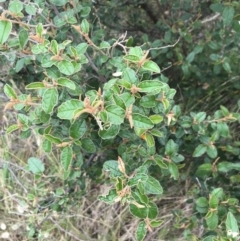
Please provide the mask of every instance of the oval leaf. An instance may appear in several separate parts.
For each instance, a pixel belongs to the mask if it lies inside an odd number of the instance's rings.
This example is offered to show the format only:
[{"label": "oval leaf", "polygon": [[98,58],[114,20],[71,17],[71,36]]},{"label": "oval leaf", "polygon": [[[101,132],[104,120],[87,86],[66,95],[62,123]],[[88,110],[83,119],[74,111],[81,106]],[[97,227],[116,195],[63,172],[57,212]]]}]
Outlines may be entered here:
[{"label": "oval leaf", "polygon": [[34,157],[32,157],[28,159],[28,167],[31,172],[35,174],[40,174],[44,172],[44,165],[41,160]]},{"label": "oval leaf", "polygon": [[41,82],[34,82],[29,84],[24,88],[27,89],[38,89],[45,88],[44,84]]},{"label": "oval leaf", "polygon": [[49,88],[51,89],[47,89],[44,93],[42,97],[42,109],[48,114],[52,113],[53,112],[53,108],[58,104],[58,91],[54,88]]},{"label": "oval leaf", "polygon": [[105,109],[107,112],[108,117],[108,121],[112,123],[112,124],[119,125],[124,122],[125,113],[124,109],[123,109],[120,107],[116,105],[110,105],[105,108]]},{"label": "oval leaf", "polygon": [[58,79],[57,80],[58,85],[66,87],[70,89],[75,90],[76,88],[76,86],[74,82],[67,78],[62,77]]},{"label": "oval leaf", "polygon": [[147,180],[144,183],[145,190],[146,194],[161,194],[163,191],[162,187],[159,182],[159,181],[154,178],[150,176],[149,176]]},{"label": "oval leaf", "polygon": [[200,157],[201,156],[206,152],[207,148],[204,144],[199,144],[201,145],[198,145],[193,154],[193,157]]},{"label": "oval leaf", "polygon": [[146,80],[144,81],[143,81],[136,87],[140,88],[139,92],[140,92],[146,93],[154,95],[160,93],[163,89],[163,83],[159,81],[150,80]]},{"label": "oval leaf", "polygon": [[234,15],[235,12],[233,7],[232,6],[228,6],[226,7],[225,7],[222,14],[223,22],[225,26],[229,26],[232,22]]},{"label": "oval leaf", "polygon": [[57,66],[60,72],[66,75],[72,75],[74,72],[74,65],[70,62],[66,60],[61,60],[63,61],[59,62]]},{"label": "oval leaf", "polygon": [[57,116],[61,119],[73,119],[75,112],[75,111],[84,109],[84,106],[82,101],[76,100],[69,100],[61,104],[58,108],[58,112]]},{"label": "oval leaf", "polygon": [[90,138],[84,138],[80,141],[82,142],[82,146],[81,147],[87,152],[92,153],[96,152],[96,148],[93,142]]},{"label": "oval leaf", "polygon": [[146,223],[143,221],[141,221],[138,225],[136,232],[136,240],[138,241],[142,241],[146,235],[147,230],[146,227]]},{"label": "oval leaf", "polygon": [[130,212],[135,216],[139,218],[146,218],[148,213],[148,209],[145,207],[141,208],[136,206],[137,205],[131,204],[130,205]]},{"label": "oval leaf", "polygon": [[1,20],[0,23],[0,44],[3,44],[8,38],[10,34],[12,28],[12,24],[11,21],[5,20]]},{"label": "oval leaf", "polygon": [[4,87],[4,92],[6,96],[10,99],[17,99],[17,96],[15,92],[12,87],[7,84],[5,84]]},{"label": "oval leaf", "polygon": [[149,60],[145,62],[142,67],[147,70],[152,71],[150,72],[160,73],[160,69],[158,65],[154,62],[150,60]]},{"label": "oval leaf", "polygon": [[134,125],[134,127],[140,128],[143,129],[149,129],[153,128],[154,125],[153,124],[149,118],[140,114],[136,113],[133,113],[132,116],[133,121]]},{"label": "oval leaf", "polygon": [[67,146],[62,149],[60,158],[62,166],[63,166],[64,171],[68,171],[72,161],[73,153],[72,148],[68,146]]}]

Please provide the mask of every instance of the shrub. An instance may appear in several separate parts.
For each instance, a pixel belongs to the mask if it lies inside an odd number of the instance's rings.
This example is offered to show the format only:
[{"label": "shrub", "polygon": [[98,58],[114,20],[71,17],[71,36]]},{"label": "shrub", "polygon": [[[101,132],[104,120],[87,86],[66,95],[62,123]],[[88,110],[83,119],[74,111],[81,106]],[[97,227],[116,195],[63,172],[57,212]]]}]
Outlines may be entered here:
[{"label": "shrub", "polygon": [[[17,122],[6,129],[7,134],[16,131],[24,139],[35,133],[41,137],[43,150],[47,153],[60,152],[60,160],[61,178],[68,189],[77,183],[84,190],[85,173],[99,183],[109,179],[100,171],[108,172],[110,180],[114,185],[108,194],[98,197],[101,201],[111,204],[118,202],[129,206],[131,214],[140,219],[136,234],[136,240],[143,240],[147,231],[162,225],[162,221],[158,214],[158,208],[155,202],[167,189],[167,185],[192,177],[198,181],[199,187],[195,193],[194,208],[192,216],[187,221],[186,239],[192,240],[197,238],[191,229],[198,218],[206,231],[203,236],[204,240],[236,240],[239,234],[238,225],[239,216],[238,195],[235,191],[235,183],[239,183],[239,162],[231,161],[230,155],[239,155],[239,143],[231,144],[231,136],[228,124],[240,120],[240,113],[233,113],[223,106],[212,114],[202,111],[183,113],[180,105],[175,104],[174,99],[176,91],[168,85],[168,79],[161,71],[159,65],[150,59],[150,54],[177,46],[181,43],[181,39],[170,45],[158,47],[134,46],[131,38],[124,35],[108,40],[104,38],[104,29],[89,22],[90,7],[76,1],[58,0],[44,1],[36,0],[33,4],[14,0],[9,3],[7,10],[3,10],[0,20],[0,41],[2,54],[7,60],[13,55],[14,64],[11,74],[23,79],[26,84],[24,93],[18,95],[10,84],[5,84],[4,91],[9,100],[4,110],[14,108],[17,112]],[[39,156],[28,158],[28,169],[38,179],[42,177],[48,168]],[[232,8],[227,6],[223,9],[223,21],[232,21]],[[60,211],[63,207],[59,205],[51,205],[52,210]],[[189,53],[188,60],[193,57]],[[65,202],[70,205],[70,199]],[[177,225],[181,226],[182,219]],[[205,188],[207,193],[201,192]]]}]

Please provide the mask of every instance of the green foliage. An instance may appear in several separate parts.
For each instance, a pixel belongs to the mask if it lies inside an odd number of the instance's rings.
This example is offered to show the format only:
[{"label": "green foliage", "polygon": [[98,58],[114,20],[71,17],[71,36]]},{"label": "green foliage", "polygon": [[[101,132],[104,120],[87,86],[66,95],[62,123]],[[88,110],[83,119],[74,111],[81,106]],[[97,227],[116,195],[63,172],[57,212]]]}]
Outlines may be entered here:
[{"label": "green foliage", "polygon": [[[229,57],[226,51],[233,42],[226,35],[232,31],[229,27],[234,27],[234,31],[239,31],[235,25],[235,9],[240,8],[239,4],[229,4],[214,3],[209,6],[211,10],[222,15],[222,20],[212,36],[207,29],[205,33],[207,41],[197,42],[191,34],[199,30],[204,21],[192,20],[186,13],[188,9],[186,0],[183,7],[177,3],[172,12],[182,11],[181,19],[170,19],[165,26],[165,33],[160,42],[144,40],[145,46],[135,46],[130,37],[122,36],[118,39],[110,38],[98,24],[94,24],[90,11],[90,5],[80,4],[77,0],[69,1],[59,1],[51,0],[50,4],[55,11],[49,10],[47,2],[39,1],[28,5],[16,0],[12,0],[0,19],[0,47],[6,57],[12,52],[16,58],[12,72],[19,73],[27,68],[35,80],[25,86],[25,93],[19,96],[9,84],[4,85],[4,91],[9,100],[4,109],[14,108],[18,112],[17,123],[8,127],[7,134],[18,130],[20,135],[27,137],[36,132],[42,141],[42,149],[47,153],[60,152],[61,178],[69,189],[80,179],[84,182],[85,175],[79,175],[79,170],[95,179],[108,179],[101,176],[101,167],[114,185],[107,195],[101,195],[98,199],[109,204],[120,202],[129,206],[130,213],[140,219],[136,232],[136,240],[143,240],[148,230],[160,226],[163,221],[159,219],[156,198],[162,196],[167,188],[167,179],[172,183],[189,178],[196,179],[199,183],[198,192],[194,194],[195,204],[192,217],[201,220],[205,231],[203,236],[204,240],[235,240],[239,235],[238,224],[240,216],[237,199],[239,195],[234,194],[234,185],[225,192],[225,187],[240,182],[239,172],[239,162],[231,156],[239,156],[239,142],[231,142],[231,123],[240,121],[240,115],[237,111],[233,112],[223,105],[212,113],[194,108],[186,112],[173,100],[177,90],[171,87],[166,76],[161,71],[169,59],[177,58],[173,65],[182,66],[175,69],[173,75],[183,76],[183,89],[188,78],[196,79],[193,88],[198,81],[206,81],[207,77],[213,79],[221,75],[230,76],[235,70],[239,59],[232,50]],[[46,168],[40,159],[33,157],[28,160],[28,169],[39,178],[46,172]],[[211,61],[211,73],[200,71]],[[188,95],[200,96],[204,88],[199,93],[193,92]],[[204,186],[208,185],[206,194],[201,190]],[[94,157],[98,163],[97,168],[92,162]],[[155,23],[160,30],[162,21]],[[115,1],[108,1],[110,9]],[[187,230],[191,238],[191,224]],[[18,32],[18,37],[14,38],[14,30]],[[167,5],[166,1],[161,1],[163,6]],[[180,28],[186,20],[186,27]],[[186,46],[188,54],[183,53]],[[41,15],[34,17],[41,10]],[[236,34],[235,42],[240,37]],[[208,236],[208,229],[213,232]],[[142,23],[145,28],[148,23]],[[102,13],[99,6],[100,18]],[[181,36],[178,41],[176,35]]]}]

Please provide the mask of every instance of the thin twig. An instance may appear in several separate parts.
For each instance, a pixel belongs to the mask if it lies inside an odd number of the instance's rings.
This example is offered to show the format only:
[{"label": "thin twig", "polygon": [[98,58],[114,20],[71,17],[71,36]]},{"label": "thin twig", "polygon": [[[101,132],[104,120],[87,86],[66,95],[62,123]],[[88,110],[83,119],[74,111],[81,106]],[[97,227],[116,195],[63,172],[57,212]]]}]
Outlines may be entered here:
[{"label": "thin twig", "polygon": [[211,18],[207,18],[201,21],[202,24],[212,21],[216,19],[220,16],[220,13],[219,13],[215,14],[216,15],[209,17]]},{"label": "thin twig", "polygon": [[60,230],[73,238],[79,241],[88,241],[86,240],[80,239],[73,234],[69,232],[63,228],[55,221],[51,218],[48,219],[51,220],[58,228]]},{"label": "thin twig", "polygon": [[150,48],[149,51],[152,50],[157,50],[164,49],[170,47],[175,47],[175,45],[180,41],[180,37],[175,43],[171,45],[167,45],[162,47]]},{"label": "thin twig", "polygon": [[3,163],[7,164],[11,164],[10,165],[15,167],[15,168],[23,171],[27,173],[31,173],[30,172],[23,168],[15,164],[10,162],[11,161],[7,161],[0,159],[0,168],[4,167],[2,165]]},{"label": "thin twig", "polygon": [[8,167],[8,171],[9,170],[11,174],[19,185],[24,191],[26,193],[28,193],[28,191],[19,180],[12,170],[10,170],[12,169]]},{"label": "thin twig", "polygon": [[93,69],[94,71],[95,69],[95,72],[99,74],[99,70],[93,62],[88,54],[89,53],[85,53],[86,58],[88,59],[89,63]]}]

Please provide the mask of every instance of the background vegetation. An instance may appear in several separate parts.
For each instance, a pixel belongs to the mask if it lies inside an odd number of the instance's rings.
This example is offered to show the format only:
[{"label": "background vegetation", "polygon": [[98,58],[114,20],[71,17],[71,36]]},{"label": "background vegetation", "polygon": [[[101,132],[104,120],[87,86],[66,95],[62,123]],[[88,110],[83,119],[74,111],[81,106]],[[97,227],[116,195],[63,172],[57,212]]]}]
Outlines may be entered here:
[{"label": "background vegetation", "polygon": [[0,30],[1,70],[0,76],[2,92],[0,98],[1,112],[0,179],[0,237],[7,240],[172,240],[238,240],[239,235],[240,161],[240,138],[239,134],[240,112],[240,78],[239,74],[240,6],[239,1],[201,0],[162,0],[96,1],[61,0],[7,1],[1,0]]}]

